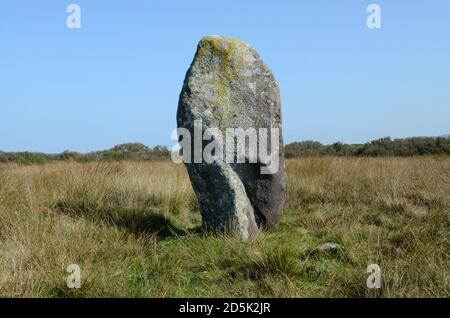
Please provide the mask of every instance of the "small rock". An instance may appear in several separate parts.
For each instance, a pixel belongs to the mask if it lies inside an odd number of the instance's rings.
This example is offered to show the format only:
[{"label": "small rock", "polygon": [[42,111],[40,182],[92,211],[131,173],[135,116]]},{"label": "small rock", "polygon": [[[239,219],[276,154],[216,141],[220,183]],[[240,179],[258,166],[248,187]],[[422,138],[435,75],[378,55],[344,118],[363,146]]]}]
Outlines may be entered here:
[{"label": "small rock", "polygon": [[321,251],[322,251],[338,249],[342,249],[342,248],[339,244],[330,242],[327,242],[323,244],[317,249]]}]

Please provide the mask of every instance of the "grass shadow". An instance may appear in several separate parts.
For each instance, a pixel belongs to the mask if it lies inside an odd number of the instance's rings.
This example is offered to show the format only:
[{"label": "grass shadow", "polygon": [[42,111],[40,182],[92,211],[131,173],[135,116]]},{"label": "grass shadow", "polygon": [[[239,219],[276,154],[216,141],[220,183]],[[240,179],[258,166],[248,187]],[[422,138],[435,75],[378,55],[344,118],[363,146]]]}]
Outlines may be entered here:
[{"label": "grass shadow", "polygon": [[[57,211],[73,217],[82,217],[92,222],[108,224],[125,230],[137,237],[147,236],[153,234],[160,240],[164,240],[181,236],[187,235],[188,231],[182,229],[174,225],[170,219],[152,208],[133,208],[118,206],[98,206],[82,201],[60,200],[53,206]],[[198,231],[197,228],[192,231]]]}]

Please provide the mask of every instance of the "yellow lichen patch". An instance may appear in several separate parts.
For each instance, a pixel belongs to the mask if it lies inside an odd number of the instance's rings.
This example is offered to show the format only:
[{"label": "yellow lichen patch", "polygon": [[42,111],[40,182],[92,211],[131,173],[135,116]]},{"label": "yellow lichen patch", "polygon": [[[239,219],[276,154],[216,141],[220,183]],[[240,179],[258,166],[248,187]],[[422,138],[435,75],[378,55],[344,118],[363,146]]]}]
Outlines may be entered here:
[{"label": "yellow lichen patch", "polygon": [[228,81],[237,80],[239,76],[236,70],[242,63],[244,51],[248,47],[242,42],[235,39],[225,37],[211,36],[206,36],[199,42],[197,53],[197,59],[200,60],[211,58],[218,58],[217,68],[213,71],[217,71],[217,75],[224,81]]},{"label": "yellow lichen patch", "polygon": [[213,73],[212,78],[207,83],[210,88],[214,91],[216,98],[209,103],[214,115],[213,120],[213,124],[218,127],[224,128],[232,126],[233,117],[236,117],[238,110],[231,100],[231,91],[233,84],[240,79],[240,69],[244,62],[244,56],[249,46],[238,40],[226,37],[212,36],[206,36],[199,43],[195,60],[196,66],[206,73]]},{"label": "yellow lichen patch", "polygon": [[213,124],[217,127],[225,128],[231,126],[233,119],[237,114],[236,106],[231,100],[231,92],[230,87],[226,85],[223,81],[217,79],[208,81],[208,85],[213,89],[216,95],[216,99],[212,101],[210,105],[213,111],[214,116],[213,120]]},{"label": "yellow lichen patch", "polygon": [[223,116],[226,112],[229,107],[226,106],[230,104],[229,100],[230,90],[221,80],[216,79],[208,81],[208,86],[212,87],[217,97],[213,102],[212,100],[211,106],[213,110],[214,115],[213,122],[217,127],[221,126],[221,123],[223,123]]}]

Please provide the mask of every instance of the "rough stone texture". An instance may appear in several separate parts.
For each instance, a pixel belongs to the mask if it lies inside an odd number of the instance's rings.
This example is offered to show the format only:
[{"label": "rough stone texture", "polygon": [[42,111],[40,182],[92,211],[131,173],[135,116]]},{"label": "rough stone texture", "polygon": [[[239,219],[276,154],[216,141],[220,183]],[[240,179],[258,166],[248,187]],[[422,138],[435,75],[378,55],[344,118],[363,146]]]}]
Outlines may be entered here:
[{"label": "rough stone texture", "polygon": [[[200,41],[192,64],[187,72],[180,96],[177,115],[177,125],[190,130],[193,136],[194,120],[203,119],[203,131],[209,127],[217,127],[225,134],[225,128],[268,128],[270,137],[270,128],[280,128],[279,145],[279,171],[274,174],[260,174],[260,168],[263,164],[258,158],[258,163],[187,163],[186,166],[195,192],[199,201],[203,225],[206,229],[223,233],[232,232],[243,239],[276,226],[283,209],[287,183],[284,164],[283,145],[281,130],[281,105],[278,85],[273,75],[255,50],[241,41],[219,36],[207,36]],[[203,148],[209,142],[203,141]]]}]

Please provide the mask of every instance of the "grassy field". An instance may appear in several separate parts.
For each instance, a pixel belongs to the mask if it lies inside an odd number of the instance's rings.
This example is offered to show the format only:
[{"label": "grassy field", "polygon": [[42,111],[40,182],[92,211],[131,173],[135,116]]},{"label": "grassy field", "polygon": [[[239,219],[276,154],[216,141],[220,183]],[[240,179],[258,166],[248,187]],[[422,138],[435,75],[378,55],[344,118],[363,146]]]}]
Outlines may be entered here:
[{"label": "grassy field", "polygon": [[[311,296],[326,297],[450,297],[450,157],[417,157],[413,158],[309,158],[288,160],[289,191],[283,216],[277,230],[244,243],[230,238],[205,235],[200,229],[198,206],[184,167],[167,162],[114,162],[86,163],[64,162],[25,166],[10,164],[0,164],[0,296],[61,297],[129,296],[150,297],[307,297]],[[382,269],[382,289],[367,289],[367,265],[377,263]],[[81,289],[66,288],[66,267],[73,262],[81,267]],[[321,252],[317,247],[326,242],[340,243],[341,249]]]}]

